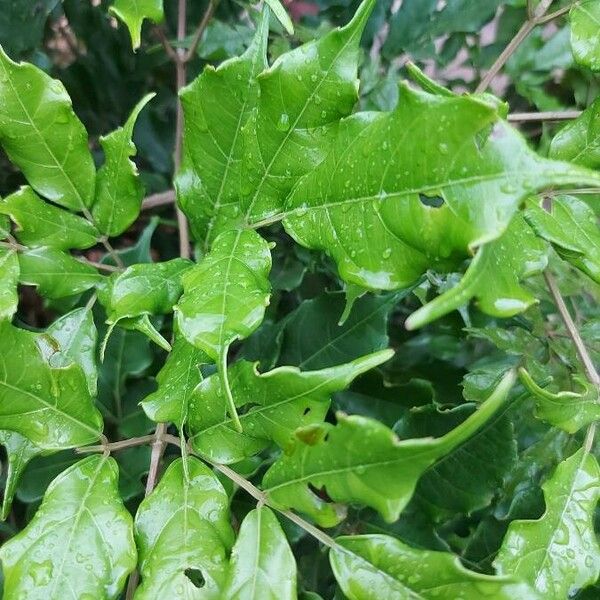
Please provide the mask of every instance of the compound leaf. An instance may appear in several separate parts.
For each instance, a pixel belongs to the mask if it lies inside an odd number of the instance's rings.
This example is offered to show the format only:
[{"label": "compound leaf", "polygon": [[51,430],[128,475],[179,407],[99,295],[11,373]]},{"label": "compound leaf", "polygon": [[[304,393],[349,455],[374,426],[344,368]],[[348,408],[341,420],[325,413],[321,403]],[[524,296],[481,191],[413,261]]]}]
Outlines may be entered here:
[{"label": "compound leaf", "polygon": [[95,167],[88,146],[88,138],[84,127],[73,111],[70,98],[61,82],[51,78],[37,67],[27,63],[14,63],[0,47],[0,143],[13,163],[21,169],[31,186],[41,195],[65,207],[79,211],[90,206],[93,200],[95,181]]},{"label": "compound leaf", "polygon": [[100,232],[110,237],[123,233],[136,219],[139,214],[144,194],[144,187],[140,179],[135,165],[130,158],[136,154],[136,148],[132,140],[133,131],[137,118],[142,110],[155,94],[148,94],[135,106],[125,125],[99,139],[105,155],[105,163],[99,170],[97,174],[95,197],[91,212],[96,226]]},{"label": "compound leaf", "polygon": [[297,572],[295,559],[282,528],[274,514],[269,508],[262,506],[248,513],[242,522],[237,540],[232,551],[228,580],[223,597],[227,600],[297,600],[296,584]]},{"label": "compound leaf", "polygon": [[9,215],[17,227],[15,235],[22,244],[32,247],[48,246],[57,250],[84,249],[95,245],[98,240],[98,233],[93,225],[87,220],[68,211],[45,202],[28,186],[24,186],[18,191],[7,197],[0,205],[0,213]]},{"label": "compound leaf", "polygon": [[83,599],[99,598],[114,599],[119,597],[128,574],[136,567],[136,557],[132,519],[118,494],[118,468],[112,457],[92,456],[77,463],[59,475],[48,487],[41,506],[33,519],[26,528],[2,546],[0,553],[5,578],[4,591],[7,598],[27,598],[33,600],[61,600],[72,597]]},{"label": "compound leaf", "polygon": [[511,578],[486,575],[465,569],[457,556],[444,552],[415,549],[392,537],[385,535],[340,536],[330,552],[330,562],[336,579],[348,600],[377,600],[384,598],[420,599],[459,598],[466,600],[478,600],[483,597],[492,597],[496,600],[510,600],[515,597],[524,600],[538,600],[539,596],[527,585]]},{"label": "compound leaf", "polygon": [[67,367],[53,368],[46,360],[37,343],[37,335],[12,326],[8,321],[0,322],[0,429],[7,429],[21,434],[43,449],[62,449],[87,444],[99,439],[102,429],[102,417],[93,405],[85,375],[79,365],[73,364]]},{"label": "compound leaf", "polygon": [[270,499],[281,506],[294,508],[310,516],[321,526],[334,526],[342,517],[338,506],[327,502],[309,488],[325,488],[329,498],[336,502],[357,502],[375,508],[388,523],[395,521],[412,496],[420,476],[437,460],[464,442],[491,417],[504,402],[515,379],[514,372],[509,372],[479,409],[458,426],[442,437],[401,440],[389,429],[377,421],[363,417],[338,415],[338,425],[322,424],[297,430],[298,442],[293,452],[278,459],[264,475],[263,486]]},{"label": "compound leaf", "polygon": [[258,84],[255,77],[267,67],[266,50],[269,26],[268,9],[260,19],[253,42],[243,55],[224,62],[216,69],[210,65],[206,66],[202,74],[180,92],[185,118],[182,165],[176,180],[178,202],[187,215],[195,237],[208,249],[213,240],[228,224],[239,216],[239,202],[242,172],[243,140],[241,131],[255,105],[258,94]]},{"label": "compound leaf", "polygon": [[[187,458],[187,466],[180,458],[170,465],[155,490],[139,506],[135,520],[135,534],[140,556],[140,570],[142,581],[134,596],[135,600],[154,600],[158,598],[220,599],[227,573],[226,554],[233,543],[233,534],[229,521],[229,500],[221,484],[212,471],[197,459]],[[200,590],[191,579],[195,576],[205,582]]]},{"label": "compound leaf", "polygon": [[219,463],[237,462],[256,454],[273,442],[288,450],[293,440],[293,431],[299,427],[323,422],[329,408],[331,395],[344,389],[359,375],[391,358],[393,351],[385,350],[355,360],[346,364],[317,371],[301,371],[294,367],[280,367],[262,374],[257,371],[254,364],[244,361],[237,361],[230,369],[229,379],[233,396],[238,407],[250,406],[239,418],[243,427],[243,434],[232,428],[232,420],[227,417],[223,386],[219,377],[214,375],[204,380],[195,391],[190,401],[189,426],[191,434],[190,439],[194,450]]},{"label": "compound leaf", "polygon": [[516,520],[511,522],[494,564],[499,572],[514,575],[532,584],[545,600],[562,600],[572,595],[574,591],[591,584],[597,580],[600,573],[600,551],[594,530],[592,519],[600,494],[600,471],[596,459],[581,448],[567,459],[559,464],[551,478],[542,486],[546,503],[546,512],[537,520]]}]

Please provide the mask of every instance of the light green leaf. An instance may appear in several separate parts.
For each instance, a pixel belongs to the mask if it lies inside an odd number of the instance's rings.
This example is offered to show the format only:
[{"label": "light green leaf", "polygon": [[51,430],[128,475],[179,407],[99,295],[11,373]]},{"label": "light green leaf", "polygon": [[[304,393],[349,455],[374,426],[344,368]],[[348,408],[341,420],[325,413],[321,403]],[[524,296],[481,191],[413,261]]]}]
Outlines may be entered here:
[{"label": "light green leaf", "polygon": [[109,237],[116,236],[124,232],[136,219],[139,214],[144,194],[144,186],[140,180],[135,164],[129,159],[136,154],[136,149],[132,139],[133,132],[136,120],[142,110],[156,94],[147,94],[134,108],[125,125],[107,135],[100,138],[100,143],[104,151],[105,163],[99,170],[97,175],[95,199],[91,212],[98,230]]},{"label": "light green leaf", "polygon": [[549,151],[550,157],[554,159],[565,160],[591,168],[600,169],[600,98],[598,98],[576,119],[568,123],[558,131],[552,140]]},{"label": "light green leaf", "polygon": [[267,5],[270,7],[280,23],[281,23],[286,30],[288,34],[293,35],[294,33],[294,27],[292,22],[286,10],[279,0],[265,0]]},{"label": "light green leaf", "polygon": [[499,572],[514,575],[532,584],[545,600],[564,600],[577,590],[595,582],[600,574],[600,548],[596,539],[592,519],[600,494],[600,470],[594,457],[581,449],[560,464],[553,475],[543,486],[546,503],[546,512],[537,520],[517,520],[511,522],[494,564]]},{"label": "light green leaf", "polygon": [[552,392],[537,385],[531,376],[525,369],[521,368],[519,374],[521,381],[534,397],[536,401],[536,416],[541,419],[572,434],[588,424],[600,419],[600,401],[598,388],[579,375],[573,375],[573,382],[580,392],[568,391]]},{"label": "light green leaf", "polygon": [[118,494],[118,468],[112,457],[92,456],[77,463],[59,475],[48,487],[41,506],[33,519],[26,528],[2,546],[0,553],[4,574],[4,592],[6,598],[26,598],[30,600],[63,600],[67,598],[116,600],[123,589],[127,575],[136,567],[136,550],[133,537],[132,519]]},{"label": "light green leaf", "polygon": [[47,247],[39,247],[19,253],[20,276],[19,281],[24,284],[37,286],[40,294],[49,299],[61,298],[77,294],[86,291],[101,282],[103,278],[94,267],[79,260],[64,252]]},{"label": "light green leaf", "polygon": [[89,393],[85,375],[78,365],[72,363],[69,367],[54,368],[49,365],[38,346],[35,334],[19,329],[5,321],[0,323],[0,429],[12,430],[26,437],[42,449],[62,449],[91,443],[100,437],[102,429],[102,417],[95,408]]},{"label": "light green leaf", "polygon": [[143,20],[148,19],[155,23],[159,23],[163,21],[164,17],[163,6],[163,0],[115,0],[109,11],[121,20],[127,27],[131,36],[132,46],[135,51],[139,47],[141,42],[141,31]]},{"label": "light green leaf", "polygon": [[478,308],[484,313],[498,317],[509,317],[522,312],[538,301],[536,297],[520,284],[523,279],[542,272],[547,265],[547,244],[536,236],[520,214],[517,214],[503,235],[499,238],[481,247],[458,284],[410,315],[406,322],[407,329],[416,329],[466,304],[471,298],[476,298]]},{"label": "light green leaf", "polygon": [[35,457],[41,454],[43,451],[20,434],[12,431],[0,431],[0,443],[5,449],[8,466],[6,470],[1,513],[0,519],[4,521],[9,515],[14,495],[21,476],[28,463]]},{"label": "light green leaf", "polygon": [[185,118],[182,165],[176,180],[178,202],[188,217],[195,238],[203,243],[206,251],[216,235],[239,216],[239,201],[242,176],[243,137],[241,131],[255,105],[258,95],[257,75],[267,67],[266,51],[269,21],[268,8],[260,19],[253,42],[243,55],[224,62],[216,69],[207,64],[201,75],[180,92]]},{"label": "light green leaf", "polygon": [[600,70],[600,0],[580,0],[574,3],[570,12],[571,32],[571,42],[573,53],[577,62],[595,71]]},{"label": "light green leaf", "polygon": [[84,127],[73,111],[70,99],[62,83],[52,78],[36,67],[27,63],[14,63],[0,47],[0,143],[11,161],[22,170],[30,185],[41,195],[67,208],[81,210],[90,205],[93,199],[95,180],[95,167],[88,146],[88,138]]},{"label": "light green leaf", "polygon": [[188,343],[183,337],[178,335],[164,365],[156,377],[158,390],[143,400],[142,406],[148,418],[156,422],[174,422],[177,426],[181,430],[188,417],[188,408],[195,389],[202,380],[200,365],[211,361],[205,353]]},{"label": "light green leaf", "polygon": [[242,190],[242,217],[245,223],[255,222],[279,213],[283,208],[285,198],[298,178],[309,172],[324,159],[329,146],[330,133],[339,119],[351,113],[358,99],[357,67],[360,56],[360,41],[363,29],[375,4],[375,0],[364,0],[353,19],[348,25],[280,56],[272,66],[258,77],[260,95],[255,112],[244,128],[244,172]]},{"label": "light green leaf", "polygon": [[108,323],[112,324],[124,319],[130,319],[144,315],[161,314],[166,314],[170,312],[182,293],[182,276],[192,265],[190,260],[179,258],[159,263],[141,263],[128,267],[124,272],[112,274],[109,278],[104,280],[98,291],[98,298],[106,310]]},{"label": "light green leaf", "polygon": [[543,207],[543,201],[528,203],[524,216],[537,235],[547,240],[561,257],[585,273],[595,281],[600,284],[600,231],[595,213],[585,202],[574,197],[568,196],[553,197],[549,211]]},{"label": "light green leaf", "polygon": [[254,364],[244,361],[237,361],[229,370],[229,379],[233,396],[237,407],[250,406],[239,418],[243,428],[243,434],[235,430],[224,409],[224,392],[220,377],[213,375],[202,381],[190,399],[189,424],[191,442],[195,451],[207,456],[212,461],[223,463],[237,462],[256,454],[274,442],[287,451],[292,444],[294,431],[299,427],[322,423],[328,411],[331,395],[346,388],[359,375],[390,359],[393,354],[392,350],[386,350],[354,360],[346,364],[317,371],[303,372],[294,367],[282,367],[260,374]]},{"label": "light green leaf", "polygon": [[485,596],[497,600],[536,600],[540,598],[530,587],[511,578],[486,575],[465,569],[457,556],[443,552],[415,549],[392,537],[385,535],[343,536],[336,539],[337,546],[330,550],[330,562],[338,583],[349,600],[380,600],[384,598],[436,600],[447,599],[479,600]]},{"label": "light green leaf", "polygon": [[[170,465],[155,490],[140,504],[135,521],[136,540],[140,555],[140,570],[142,581],[134,596],[135,600],[155,600],[159,598],[180,598],[204,600],[220,600],[227,573],[226,555],[233,542],[233,534],[229,521],[229,500],[221,484],[213,472],[197,459],[187,458],[187,473],[182,459],[178,459]],[[195,586],[190,577],[200,576],[205,582],[201,589]]]},{"label": "light green leaf", "polygon": [[393,289],[410,285],[429,268],[453,269],[478,246],[498,238],[508,226],[521,202],[537,189],[570,184],[599,186],[600,175],[569,164],[542,159],[531,151],[522,136],[499,117],[497,104],[474,96],[441,96],[413,90],[403,83],[397,108],[391,113],[360,113],[341,122],[333,149],[325,161],[299,182],[287,200],[284,224],[288,232],[302,245],[331,253],[345,281],[373,289]]},{"label": "light green leaf", "polygon": [[24,186],[18,191],[7,197],[0,205],[0,213],[9,215],[17,227],[15,234],[18,240],[23,244],[31,247],[48,246],[57,250],[80,249],[90,248],[97,243],[98,233],[95,228],[89,221],[62,209],[45,202],[28,186]]},{"label": "light green leaf", "polygon": [[184,293],[175,309],[180,331],[190,343],[203,350],[216,362],[232,341],[245,338],[256,329],[263,319],[265,308],[268,304],[270,288],[268,277],[271,266],[271,259],[268,243],[252,230],[240,230],[221,233],[215,241],[212,249],[199,264],[183,276]]},{"label": "light green leaf", "polygon": [[83,370],[86,377],[90,394],[95,397],[97,390],[97,369],[96,354],[97,332],[92,313],[91,307],[81,307],[74,310],[60,317],[47,328],[46,335],[52,337],[51,341],[47,341],[45,336],[40,337],[38,343],[51,367],[67,367],[73,363],[78,364]]},{"label": "light green leaf", "polygon": [[294,508],[310,516],[321,526],[335,526],[343,517],[338,505],[328,503],[308,488],[325,488],[328,496],[335,502],[356,502],[375,508],[388,523],[395,521],[412,496],[420,476],[437,460],[464,442],[491,417],[504,402],[515,379],[514,372],[509,372],[479,409],[458,426],[442,437],[401,440],[389,429],[377,421],[357,416],[345,416],[339,412],[337,426],[322,424],[298,430],[296,434],[299,441],[293,453],[278,459],[265,474],[262,485],[270,499],[281,506]]},{"label": "light green leaf", "polygon": [[10,319],[16,311],[18,306],[18,298],[17,287],[20,274],[19,261],[16,250],[0,247],[0,320],[5,319]]},{"label": "light green leaf", "polygon": [[284,532],[273,512],[264,505],[248,513],[241,525],[238,538],[232,551],[228,581],[223,596],[224,600],[297,600],[296,584],[297,572],[295,559]]}]

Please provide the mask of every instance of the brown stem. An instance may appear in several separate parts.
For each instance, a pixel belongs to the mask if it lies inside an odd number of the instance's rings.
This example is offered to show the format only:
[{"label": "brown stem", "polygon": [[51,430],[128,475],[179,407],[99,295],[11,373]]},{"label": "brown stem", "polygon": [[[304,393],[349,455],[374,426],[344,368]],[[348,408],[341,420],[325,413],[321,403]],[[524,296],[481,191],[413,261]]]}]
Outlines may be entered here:
[{"label": "brown stem", "polygon": [[175,194],[174,190],[166,190],[168,191],[153,194],[145,198],[142,205],[142,210],[147,210],[166,205],[174,203],[175,199]]},{"label": "brown stem", "polygon": [[195,54],[204,32],[213,15],[219,0],[209,0],[209,4],[194,34],[191,44],[183,58],[183,62],[186,63],[190,61]]},{"label": "brown stem", "polygon": [[155,434],[131,438],[124,440],[104,444],[100,445],[80,447],[75,449],[76,453],[83,454],[108,451],[110,452],[136,446],[146,445],[155,439]]},{"label": "brown stem", "polygon": [[488,88],[491,82],[525,39],[526,39],[533,29],[540,23],[540,19],[544,17],[553,0],[542,0],[537,7],[523,24],[517,33],[500,55],[478,85],[476,89],[476,93],[482,93]]},{"label": "brown stem", "polygon": [[[553,298],[562,320],[575,347],[578,356],[583,366],[587,377],[590,382],[600,389],[600,376],[597,371],[578,329],[572,318],[556,281],[552,274],[546,270],[544,276],[549,290]],[[589,427],[585,438],[584,447],[587,452],[591,451],[594,439],[596,427],[596,423],[592,423]]]},{"label": "brown stem", "polygon": [[508,121],[513,122],[527,122],[550,121],[559,121],[577,119],[582,113],[582,111],[574,110],[568,110],[564,111],[533,112],[515,113],[508,114]]}]

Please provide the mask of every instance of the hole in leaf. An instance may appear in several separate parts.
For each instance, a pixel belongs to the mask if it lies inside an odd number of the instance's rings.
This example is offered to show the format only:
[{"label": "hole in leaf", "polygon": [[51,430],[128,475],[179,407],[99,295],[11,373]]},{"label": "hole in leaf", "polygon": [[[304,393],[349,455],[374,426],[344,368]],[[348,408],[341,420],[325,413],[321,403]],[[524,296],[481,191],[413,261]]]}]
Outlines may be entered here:
[{"label": "hole in leaf", "polygon": [[441,196],[437,195],[433,195],[419,194],[419,198],[422,204],[434,208],[440,208],[444,204],[444,200]]},{"label": "hole in leaf", "polygon": [[308,487],[310,491],[324,501],[328,502],[332,501],[330,497],[328,495],[325,487],[319,488],[317,488],[310,483],[308,483]]},{"label": "hole in leaf", "polygon": [[323,441],[326,442],[329,440],[329,433],[328,433],[324,436]]},{"label": "hole in leaf", "polygon": [[191,582],[196,588],[203,588],[206,582],[204,577],[200,569],[192,568],[187,568],[184,572],[185,575]]},{"label": "hole in leaf", "polygon": [[306,407],[303,412],[303,416],[305,416],[310,413],[311,409],[310,407]]}]

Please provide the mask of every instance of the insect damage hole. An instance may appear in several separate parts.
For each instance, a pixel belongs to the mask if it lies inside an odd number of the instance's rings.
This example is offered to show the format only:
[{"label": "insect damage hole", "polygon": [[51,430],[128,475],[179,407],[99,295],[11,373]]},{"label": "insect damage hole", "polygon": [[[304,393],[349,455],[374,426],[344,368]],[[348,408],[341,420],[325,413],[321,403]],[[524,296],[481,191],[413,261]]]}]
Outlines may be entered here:
[{"label": "insect damage hole", "polygon": [[196,568],[187,568],[184,572],[185,575],[191,582],[196,588],[203,588],[206,582],[201,570]]},{"label": "insect damage hole", "polygon": [[440,208],[445,202],[441,195],[433,194],[428,194],[420,193],[419,198],[422,204],[429,207],[436,208]]}]

